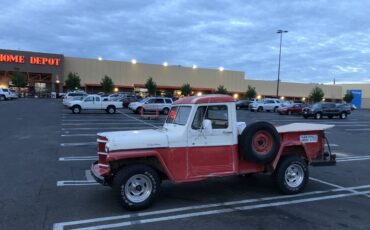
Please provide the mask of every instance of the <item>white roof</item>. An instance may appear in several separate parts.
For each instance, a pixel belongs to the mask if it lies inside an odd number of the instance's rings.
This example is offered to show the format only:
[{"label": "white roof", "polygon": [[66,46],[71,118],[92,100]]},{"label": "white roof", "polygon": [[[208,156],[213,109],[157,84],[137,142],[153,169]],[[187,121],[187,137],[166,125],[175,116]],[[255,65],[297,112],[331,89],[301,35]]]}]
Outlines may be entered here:
[{"label": "white roof", "polygon": [[334,126],[334,125],[319,124],[309,123],[291,123],[291,124],[279,126],[277,127],[276,128],[279,133],[293,132],[302,131],[309,131],[320,130],[324,130],[335,127]]}]

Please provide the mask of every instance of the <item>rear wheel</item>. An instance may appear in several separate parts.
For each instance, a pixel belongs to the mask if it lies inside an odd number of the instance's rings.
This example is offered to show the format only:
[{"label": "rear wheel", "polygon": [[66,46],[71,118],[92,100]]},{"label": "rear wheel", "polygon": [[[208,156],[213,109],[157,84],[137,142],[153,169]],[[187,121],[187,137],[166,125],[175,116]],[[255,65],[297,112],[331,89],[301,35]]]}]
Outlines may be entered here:
[{"label": "rear wheel", "polygon": [[142,107],[138,107],[135,111],[136,114],[141,114],[139,113],[144,112],[144,109]]},{"label": "rear wheel", "polygon": [[288,113],[288,115],[292,115],[292,111],[289,110]]},{"label": "rear wheel", "polygon": [[0,95],[0,101],[5,101],[6,99],[4,95]]},{"label": "rear wheel", "polygon": [[347,118],[347,114],[344,112],[343,111],[340,115],[340,119],[346,119]]},{"label": "rear wheel", "polygon": [[106,110],[107,113],[110,114],[114,114],[116,112],[116,108],[113,106],[108,106],[108,108]]},{"label": "rear wheel", "polygon": [[273,112],[276,112],[278,108],[279,107],[275,107],[273,110]]},{"label": "rear wheel", "polygon": [[236,109],[239,110],[240,110],[240,106],[236,106]]},{"label": "rear wheel", "polygon": [[304,159],[297,156],[290,156],[281,158],[279,163],[273,175],[274,182],[278,189],[284,194],[293,194],[300,193],[305,187],[308,181],[309,176],[309,172],[307,164]]},{"label": "rear wheel", "polygon": [[77,106],[73,106],[72,109],[72,113],[77,114],[81,113],[81,107],[76,105]]},{"label": "rear wheel", "polygon": [[321,119],[322,118],[322,114],[320,113],[316,113],[315,115],[315,119]]},{"label": "rear wheel", "polygon": [[164,108],[162,111],[164,115],[167,115],[169,113],[169,109],[168,108]]},{"label": "rear wheel", "polygon": [[113,190],[116,195],[121,203],[126,209],[131,210],[139,210],[144,209],[150,206],[159,192],[160,180],[158,175],[156,171],[152,168],[148,166],[144,165],[133,165],[124,168],[115,175],[113,182]]},{"label": "rear wheel", "polygon": [[303,116],[306,120],[308,117],[307,115],[303,115]]},{"label": "rear wheel", "polygon": [[260,112],[264,109],[261,107],[262,106],[258,107],[257,112]]}]

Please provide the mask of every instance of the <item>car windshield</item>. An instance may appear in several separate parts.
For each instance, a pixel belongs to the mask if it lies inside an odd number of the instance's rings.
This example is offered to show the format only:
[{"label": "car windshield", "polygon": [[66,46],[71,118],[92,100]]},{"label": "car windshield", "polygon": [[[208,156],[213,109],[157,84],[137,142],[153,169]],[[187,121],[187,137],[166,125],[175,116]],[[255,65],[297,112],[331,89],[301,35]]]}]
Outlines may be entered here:
[{"label": "car windshield", "polygon": [[313,105],[312,108],[313,109],[317,109],[321,108],[321,104],[319,103],[317,103]]},{"label": "car windshield", "polygon": [[177,107],[172,107],[170,112],[167,118],[166,123],[168,124],[172,124],[185,125],[187,122],[189,115],[191,111],[191,106],[175,106]]},{"label": "car windshield", "polygon": [[140,103],[144,103],[149,100],[149,98],[145,98],[139,101]]}]

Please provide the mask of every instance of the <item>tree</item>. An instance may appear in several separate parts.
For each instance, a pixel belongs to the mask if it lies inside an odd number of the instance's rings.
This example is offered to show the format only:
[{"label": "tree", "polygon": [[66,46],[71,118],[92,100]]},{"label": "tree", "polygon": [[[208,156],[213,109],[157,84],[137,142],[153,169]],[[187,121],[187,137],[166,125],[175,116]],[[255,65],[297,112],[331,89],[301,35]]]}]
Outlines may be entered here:
[{"label": "tree", "polygon": [[78,88],[80,88],[80,83],[81,81],[79,76],[78,73],[74,73],[70,72],[67,77],[67,78],[65,82],[65,86],[67,89],[68,90],[74,90]]},{"label": "tree", "polygon": [[312,89],[310,94],[309,96],[310,100],[314,102],[314,103],[322,101],[322,100],[324,97],[324,93],[322,89],[320,87],[316,86],[316,87]]},{"label": "tree", "polygon": [[189,96],[191,93],[192,89],[189,83],[184,84],[181,88],[181,91],[184,96]]},{"label": "tree", "polygon": [[154,96],[152,95],[156,95],[156,93],[157,87],[156,82],[153,81],[152,77],[149,77],[146,83],[145,82],[145,87],[148,91],[149,95]]},{"label": "tree", "polygon": [[18,87],[16,88],[25,87],[27,84],[27,78],[25,74],[18,71],[14,72],[12,74],[11,80],[14,86]]},{"label": "tree", "polygon": [[103,89],[103,92],[106,93],[111,93],[113,90],[114,83],[112,79],[109,76],[105,75],[102,79],[100,83]]},{"label": "tree", "polygon": [[254,89],[256,88],[249,85],[248,86],[245,96],[247,99],[251,99],[256,98],[257,94],[256,90]]},{"label": "tree", "polygon": [[353,98],[354,100],[354,96],[352,92],[353,91],[347,91],[347,92],[343,98],[343,100],[347,103],[352,103]]},{"label": "tree", "polygon": [[226,88],[222,85],[219,85],[216,91],[217,94],[228,94],[228,92]]}]

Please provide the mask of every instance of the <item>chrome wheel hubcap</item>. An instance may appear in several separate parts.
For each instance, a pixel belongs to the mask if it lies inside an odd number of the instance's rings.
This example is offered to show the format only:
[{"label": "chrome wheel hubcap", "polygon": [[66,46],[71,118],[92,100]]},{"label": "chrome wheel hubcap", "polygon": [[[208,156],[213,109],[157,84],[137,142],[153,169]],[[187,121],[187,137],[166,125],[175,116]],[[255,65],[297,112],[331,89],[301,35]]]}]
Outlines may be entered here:
[{"label": "chrome wheel hubcap", "polygon": [[149,177],[143,174],[139,174],[133,176],[128,179],[125,185],[125,189],[124,191],[126,196],[128,200],[135,203],[139,203],[145,201],[151,195],[153,187],[152,183]]},{"label": "chrome wheel hubcap", "polygon": [[285,174],[285,181],[289,187],[297,187],[301,185],[303,181],[304,177],[304,174],[302,166],[298,164],[292,164],[286,169]]}]

